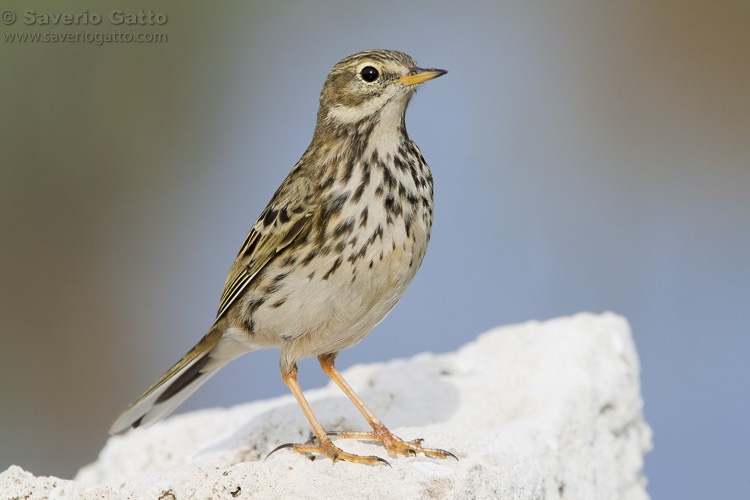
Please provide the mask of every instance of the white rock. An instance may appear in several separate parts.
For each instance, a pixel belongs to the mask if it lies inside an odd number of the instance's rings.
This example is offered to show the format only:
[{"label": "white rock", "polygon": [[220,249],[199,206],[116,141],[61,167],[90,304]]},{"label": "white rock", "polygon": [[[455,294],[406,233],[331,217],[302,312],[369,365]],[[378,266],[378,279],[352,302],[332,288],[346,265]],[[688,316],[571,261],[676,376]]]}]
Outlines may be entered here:
[{"label": "white rock", "polygon": [[[263,461],[268,452],[281,443],[306,441],[311,433],[307,422],[291,395],[227,409],[211,409],[177,416],[146,430],[137,430],[110,439],[96,462],[81,469],[74,481],[34,476],[15,465],[0,475],[0,498],[183,499],[231,498],[246,499],[430,498],[449,499],[618,499],[639,500],[647,498],[642,456],[651,449],[651,430],[643,420],[639,381],[639,362],[626,320],[610,313],[598,316],[590,314],[494,329],[454,353],[441,355],[426,354],[387,363],[352,367],[344,375],[377,415],[402,439],[425,438],[425,444],[454,452],[460,460],[391,457],[376,443],[342,440],[336,443],[349,452],[384,456],[393,467],[376,467],[319,459],[313,461],[284,449]],[[323,426],[329,429],[366,430],[366,422],[333,384],[306,393]]]}]

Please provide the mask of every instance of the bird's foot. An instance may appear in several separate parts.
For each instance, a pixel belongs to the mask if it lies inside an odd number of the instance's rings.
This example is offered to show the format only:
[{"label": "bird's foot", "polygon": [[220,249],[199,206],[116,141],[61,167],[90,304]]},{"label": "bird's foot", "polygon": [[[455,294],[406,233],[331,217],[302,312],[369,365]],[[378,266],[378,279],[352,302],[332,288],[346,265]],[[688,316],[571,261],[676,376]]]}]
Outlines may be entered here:
[{"label": "bird's foot", "polygon": [[383,459],[375,456],[361,456],[345,452],[333,444],[327,437],[323,443],[316,443],[317,439],[313,437],[307,443],[303,444],[288,443],[280,446],[270,452],[266,459],[272,454],[281,449],[287,448],[291,448],[293,452],[298,453],[322,454],[331,459],[334,463],[338,461],[346,461],[354,463],[360,463],[372,465],[386,465],[390,466],[390,463]]},{"label": "bird's foot", "polygon": [[455,455],[442,449],[428,448],[421,446],[424,440],[420,438],[410,441],[405,441],[391,433],[388,429],[383,426],[379,426],[370,432],[342,431],[327,432],[328,436],[339,439],[351,439],[374,440],[382,443],[391,455],[415,456],[419,454],[437,458],[452,458],[459,460]]}]

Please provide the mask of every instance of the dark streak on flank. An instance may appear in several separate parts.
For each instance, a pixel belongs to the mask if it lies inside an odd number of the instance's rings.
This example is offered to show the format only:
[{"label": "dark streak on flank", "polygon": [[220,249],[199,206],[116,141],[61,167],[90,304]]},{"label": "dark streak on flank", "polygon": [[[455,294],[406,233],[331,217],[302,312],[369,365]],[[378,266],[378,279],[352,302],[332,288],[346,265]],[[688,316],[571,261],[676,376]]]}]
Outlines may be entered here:
[{"label": "dark streak on flank", "polygon": [[355,224],[355,220],[352,216],[346,220],[342,222],[334,229],[333,234],[333,238],[340,238],[345,235],[350,234],[354,229]]},{"label": "dark streak on flank", "polygon": [[384,204],[386,211],[396,217],[402,214],[403,210],[402,205],[396,201],[395,197],[391,195],[386,197]]},{"label": "dark streak on flank", "polygon": [[249,314],[253,314],[259,307],[265,303],[266,299],[265,297],[260,297],[258,298],[253,300],[248,303],[246,312]]},{"label": "dark streak on flank", "polygon": [[357,156],[351,155],[346,163],[342,180],[345,185],[351,178],[353,174],[355,162],[355,158],[359,158]]},{"label": "dark streak on flank", "polygon": [[404,172],[408,170],[407,164],[403,160],[400,155],[396,155],[393,160],[394,162],[395,167],[400,171]]},{"label": "dark streak on flank", "polygon": [[368,241],[371,245],[378,237],[380,237],[382,241],[383,233],[383,229],[382,225],[379,224],[376,229],[370,237]]},{"label": "dark streak on flank", "polygon": [[317,248],[313,248],[301,262],[302,266],[306,266],[318,255],[319,251]]},{"label": "dark streak on flank", "polygon": [[289,273],[283,273],[276,276],[271,284],[266,287],[265,292],[269,294],[273,294],[279,290],[283,287],[283,280],[287,277]]},{"label": "dark streak on flank", "polygon": [[333,198],[327,206],[325,210],[327,217],[340,213],[343,209],[347,201],[350,197],[351,193],[348,191],[346,191]]},{"label": "dark streak on flank", "polygon": [[362,179],[353,196],[352,199],[353,202],[358,202],[361,198],[366,188],[369,184],[370,180],[370,168],[365,168],[362,175]]},{"label": "dark streak on flank", "polygon": [[365,243],[360,249],[359,251],[353,253],[349,256],[347,260],[352,263],[356,262],[358,259],[363,258],[366,254],[367,249],[369,244]]},{"label": "dark streak on flank", "polygon": [[293,265],[297,262],[297,257],[295,254],[291,254],[288,256],[282,261],[281,266],[284,267],[289,267]]},{"label": "dark streak on flank", "polygon": [[392,173],[389,167],[385,163],[379,162],[383,176],[383,181],[388,188],[392,190],[396,188],[397,184],[397,181],[395,177]]},{"label": "dark streak on flank", "polygon": [[342,263],[342,259],[340,256],[334,263],[327,273],[323,276],[322,280],[327,280],[336,270],[341,264]]}]

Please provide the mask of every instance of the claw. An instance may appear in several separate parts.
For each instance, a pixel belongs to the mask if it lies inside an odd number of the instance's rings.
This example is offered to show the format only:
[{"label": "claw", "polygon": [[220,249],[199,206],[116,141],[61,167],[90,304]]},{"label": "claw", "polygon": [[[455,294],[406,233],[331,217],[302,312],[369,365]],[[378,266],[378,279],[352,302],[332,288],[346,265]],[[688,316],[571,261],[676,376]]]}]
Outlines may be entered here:
[{"label": "claw", "polygon": [[307,443],[303,444],[288,443],[278,446],[267,455],[264,461],[271,455],[280,450],[286,448],[291,448],[293,452],[298,453],[309,454],[309,459],[313,462],[316,458],[316,454],[322,454],[331,459],[333,463],[340,461],[346,461],[356,463],[363,463],[373,465],[381,464],[391,466],[389,462],[379,457],[373,456],[361,456],[345,452],[332,444],[330,440],[322,444],[311,444],[317,438],[310,438]]},{"label": "claw", "polygon": [[292,448],[296,445],[293,443],[287,443],[281,445],[277,447],[273,450],[265,457],[264,462],[273,454],[282,449],[287,448]]},{"label": "claw", "polygon": [[435,450],[441,453],[446,457],[449,457],[454,459],[457,461],[459,461],[459,459],[452,453],[441,449],[437,449]]}]

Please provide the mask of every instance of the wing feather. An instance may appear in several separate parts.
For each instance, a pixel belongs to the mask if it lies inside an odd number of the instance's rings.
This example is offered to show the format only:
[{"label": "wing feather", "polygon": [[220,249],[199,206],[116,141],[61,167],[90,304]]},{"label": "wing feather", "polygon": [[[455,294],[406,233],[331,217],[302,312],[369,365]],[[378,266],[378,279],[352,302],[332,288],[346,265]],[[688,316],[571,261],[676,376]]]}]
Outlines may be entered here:
[{"label": "wing feather", "polygon": [[308,224],[312,217],[313,212],[301,206],[292,206],[288,203],[272,203],[264,211],[250,230],[243,243],[226,280],[217,312],[217,320],[222,316],[258,273],[270,260],[294,241]]}]

